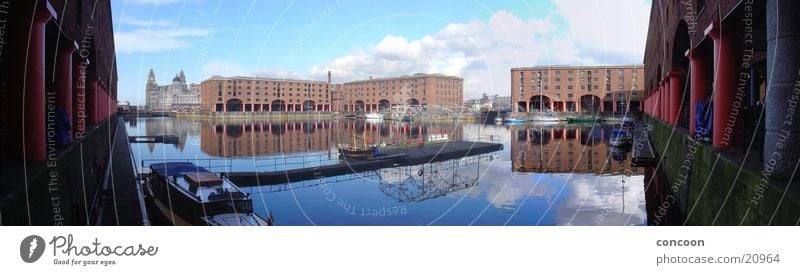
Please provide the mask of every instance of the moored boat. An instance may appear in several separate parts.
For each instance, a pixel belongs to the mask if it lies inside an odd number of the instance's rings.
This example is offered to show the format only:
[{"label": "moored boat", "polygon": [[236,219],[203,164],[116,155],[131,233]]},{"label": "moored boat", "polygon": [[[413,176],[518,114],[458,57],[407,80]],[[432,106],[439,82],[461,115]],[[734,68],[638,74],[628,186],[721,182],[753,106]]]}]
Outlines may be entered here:
[{"label": "moored boat", "polygon": [[568,118],[567,122],[572,124],[575,123],[594,123],[598,122],[599,119],[595,117],[576,117],[572,118]]},{"label": "moored boat", "polygon": [[614,130],[611,135],[609,139],[609,141],[610,145],[618,147],[627,146],[631,145],[632,143],[632,136],[630,132],[622,130]]},{"label": "moored boat", "polygon": [[532,120],[536,122],[558,122],[563,121],[563,119],[551,114],[546,114],[544,115],[538,115],[533,117]]},{"label": "moored boat", "polygon": [[376,146],[369,146],[361,147],[345,144],[339,144],[337,148],[341,156],[352,159],[368,159],[372,158],[376,150]]},{"label": "moored boat", "polygon": [[229,225],[256,226],[273,225],[273,220],[270,213],[266,219],[254,214],[251,195],[244,192],[228,179],[215,174],[190,162],[167,162],[150,165],[150,173],[146,181],[146,188],[148,199],[151,199],[156,209],[162,214],[165,219],[174,225],[200,225],[223,226]]},{"label": "moored boat", "polygon": [[509,117],[504,119],[503,122],[509,124],[514,124],[523,123],[524,121],[524,120],[519,118],[515,118]]}]

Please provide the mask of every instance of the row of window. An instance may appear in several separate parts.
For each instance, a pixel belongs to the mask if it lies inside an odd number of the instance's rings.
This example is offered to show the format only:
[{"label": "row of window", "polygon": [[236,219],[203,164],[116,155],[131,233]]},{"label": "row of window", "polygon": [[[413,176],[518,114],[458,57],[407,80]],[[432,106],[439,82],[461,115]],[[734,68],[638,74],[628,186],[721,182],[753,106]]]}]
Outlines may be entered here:
[{"label": "row of window", "polygon": [[[617,75],[622,76],[626,75],[626,71],[628,71],[635,76],[640,69],[616,69]],[[538,75],[549,75],[550,71],[546,70],[541,71],[527,71],[531,76]],[[556,75],[561,75],[562,71],[566,71],[566,74],[573,75],[576,70],[572,69],[566,70],[551,70]],[[580,70],[580,75],[591,75],[592,73],[596,74],[600,73],[598,69],[592,70]],[[612,74],[612,69],[606,69],[605,71],[607,76]],[[521,76],[525,71],[520,71]]]},{"label": "row of window", "polygon": [[[309,89],[307,88],[302,89],[298,88],[297,87],[297,91],[309,91]],[[241,86],[239,86],[235,89],[237,90],[241,90],[244,88]],[[273,92],[279,89],[277,87],[272,87]],[[247,90],[251,90],[251,88],[250,86],[246,86],[245,89]],[[260,90],[260,86],[256,86],[255,90]],[[289,91],[294,91],[294,88],[290,88],[292,87],[288,88]],[[323,91],[322,89],[318,89],[315,91],[321,92]],[[228,89],[230,89],[233,87],[231,86],[227,86]],[[221,91],[223,89],[220,87],[217,89]],[[283,91],[287,89],[285,88],[281,89],[279,90],[282,90]],[[328,91],[327,87],[324,91],[327,92]],[[316,90],[312,89],[311,89],[312,92]]]},{"label": "row of window", "polygon": [[[263,81],[264,84],[269,85],[286,85],[295,86],[316,87],[318,84],[320,87],[325,86],[330,86],[330,84],[305,83],[293,82],[271,81]],[[246,83],[250,84],[254,81],[250,80],[227,80],[226,82],[230,84],[231,83]],[[261,84],[262,81],[256,80],[255,79],[255,84]],[[220,86],[221,84],[223,82],[220,82]]]},{"label": "row of window", "polygon": [[[587,87],[590,92],[592,88],[596,90],[600,87],[597,85],[590,86],[588,85],[581,85],[579,90],[587,90]],[[619,90],[625,90],[625,85],[621,83],[618,87]],[[555,87],[554,85],[554,90],[561,90],[562,86],[558,85],[556,85]],[[575,86],[569,85],[568,84],[567,89],[568,90],[573,90]],[[542,86],[542,90],[549,90],[549,86],[545,85],[546,86]],[[531,90],[534,91],[538,91],[537,87],[535,86],[531,86]],[[638,85],[632,85],[632,89],[634,90],[638,90]],[[610,92],[611,88],[610,84],[606,86],[606,90]]]},{"label": "row of window", "polygon": [[[309,100],[301,99],[297,99],[296,102],[304,102]],[[219,97],[218,100],[218,102],[222,102],[225,100],[221,97]],[[328,101],[327,99],[323,101],[321,100],[320,99],[320,103],[328,103]],[[255,100],[253,101],[259,102],[261,101],[260,98],[255,98]],[[288,99],[288,102],[295,102],[295,100],[293,99]],[[270,100],[268,99],[264,99],[264,102],[270,102]],[[251,101],[251,99],[250,98],[246,98],[245,101]]]},{"label": "row of window", "polygon": [[[312,95],[307,94],[309,93],[305,93],[303,94],[297,93],[296,96],[310,97],[314,97],[314,96],[318,97],[322,97],[322,94]],[[227,92],[228,95],[243,95],[243,92],[239,91],[241,92]],[[222,91],[219,91],[217,96],[221,97],[222,95]],[[261,93],[259,92],[255,92],[256,97],[261,95]],[[273,91],[272,96],[278,96],[278,93],[274,92]],[[286,96],[287,94],[285,93],[280,93],[280,96]],[[329,94],[325,93],[327,94],[324,94],[325,98],[329,98]],[[251,92],[246,92],[246,95],[252,95]],[[293,96],[294,94],[290,92],[291,93],[288,93],[288,96]],[[264,93],[265,96],[269,94],[270,93]]]},{"label": "row of window", "polygon": [[[580,80],[581,82],[594,81],[599,81],[599,77],[589,78],[585,77],[581,77]],[[549,78],[547,77],[543,77],[545,78],[540,78],[541,82],[545,83],[549,82]],[[620,82],[624,82],[626,78],[622,77],[619,77],[618,80]],[[561,82],[561,78],[560,77],[556,77],[554,82]],[[533,78],[532,77],[531,82],[537,82],[540,80],[537,78]],[[635,82],[637,81],[637,77],[633,77],[630,81]],[[573,82],[574,78],[569,78],[568,77],[567,82]],[[610,82],[610,77],[606,77],[606,82]]]},{"label": "row of window", "polygon": [[[622,93],[619,92],[615,93],[609,93],[604,96],[607,98],[611,98],[615,96],[617,97],[615,98],[624,98],[625,94],[626,93]],[[634,98],[638,97],[638,94],[636,92],[632,92],[631,95],[632,98]],[[573,94],[572,93],[568,93],[566,97],[570,99],[574,98]],[[554,96],[555,99],[560,99],[561,97],[559,93],[556,93]],[[520,97],[523,98],[525,97]]]}]

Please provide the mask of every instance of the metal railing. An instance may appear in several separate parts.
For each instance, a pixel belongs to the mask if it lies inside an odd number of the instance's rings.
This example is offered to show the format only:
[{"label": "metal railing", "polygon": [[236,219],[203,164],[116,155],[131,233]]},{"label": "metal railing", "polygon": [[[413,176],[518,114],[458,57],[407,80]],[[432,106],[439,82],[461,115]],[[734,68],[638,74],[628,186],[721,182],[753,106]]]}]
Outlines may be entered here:
[{"label": "metal railing", "polygon": [[304,155],[286,155],[275,157],[259,158],[255,157],[251,158],[169,158],[147,159],[141,160],[140,165],[142,171],[149,170],[149,165],[157,163],[170,162],[189,162],[215,173],[228,172],[250,172],[254,171],[263,172],[270,172],[287,170],[292,169],[311,168],[339,163],[339,153],[324,154]]}]

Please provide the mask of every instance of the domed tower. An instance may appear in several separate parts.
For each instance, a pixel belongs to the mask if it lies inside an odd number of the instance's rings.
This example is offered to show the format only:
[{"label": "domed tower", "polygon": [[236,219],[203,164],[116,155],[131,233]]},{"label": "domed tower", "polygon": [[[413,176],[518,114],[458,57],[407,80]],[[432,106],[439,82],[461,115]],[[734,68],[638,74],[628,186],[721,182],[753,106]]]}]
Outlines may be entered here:
[{"label": "domed tower", "polygon": [[178,76],[180,78],[181,82],[186,83],[186,79],[183,69],[181,69]]}]

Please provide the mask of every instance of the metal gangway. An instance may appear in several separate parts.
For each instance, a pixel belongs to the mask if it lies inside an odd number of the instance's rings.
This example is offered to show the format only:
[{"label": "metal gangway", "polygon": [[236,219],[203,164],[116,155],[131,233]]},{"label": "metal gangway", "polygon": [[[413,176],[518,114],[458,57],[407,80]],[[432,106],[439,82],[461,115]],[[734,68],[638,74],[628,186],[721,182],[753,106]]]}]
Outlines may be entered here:
[{"label": "metal gangway", "polygon": [[410,116],[416,119],[431,120],[453,119],[470,117],[474,117],[480,115],[480,111],[463,106],[457,105],[448,106],[442,105],[397,105],[385,110],[382,113],[385,118],[399,120],[406,116]]}]

